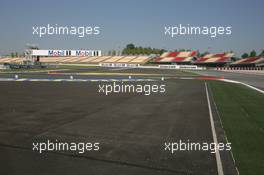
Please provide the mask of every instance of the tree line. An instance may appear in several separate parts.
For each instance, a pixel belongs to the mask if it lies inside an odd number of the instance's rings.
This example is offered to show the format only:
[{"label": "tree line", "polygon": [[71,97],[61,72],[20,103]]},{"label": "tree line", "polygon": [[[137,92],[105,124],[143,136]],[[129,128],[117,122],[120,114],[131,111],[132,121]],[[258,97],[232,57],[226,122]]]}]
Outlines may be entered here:
[{"label": "tree line", "polygon": [[241,55],[241,58],[255,57],[257,56],[262,57],[260,56],[264,57],[264,50],[261,51],[261,53],[257,54],[255,50],[253,50],[249,53],[245,53]]},{"label": "tree line", "polygon": [[165,49],[160,49],[148,47],[142,47],[140,46],[138,47],[131,43],[132,44],[127,44],[126,47],[122,50],[122,54],[125,55],[143,55],[158,54],[160,55],[166,51]]}]

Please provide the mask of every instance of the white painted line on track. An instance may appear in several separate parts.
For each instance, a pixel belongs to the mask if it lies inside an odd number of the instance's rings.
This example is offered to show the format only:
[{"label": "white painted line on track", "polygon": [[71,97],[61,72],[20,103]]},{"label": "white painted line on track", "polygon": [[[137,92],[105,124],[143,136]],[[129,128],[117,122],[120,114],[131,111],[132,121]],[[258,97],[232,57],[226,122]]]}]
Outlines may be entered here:
[{"label": "white painted line on track", "polygon": [[55,79],[52,81],[58,81],[59,82],[64,80],[62,79]]},{"label": "white painted line on track", "polygon": [[242,84],[243,85],[255,90],[263,94],[264,94],[264,91],[260,89],[250,85],[249,84],[238,81],[231,80],[227,79],[222,79],[221,81],[232,83]]},{"label": "white painted line on track", "polygon": [[[46,79],[32,79],[29,81],[49,81]],[[26,81],[26,80],[25,79],[25,81]],[[27,81],[28,81],[28,80],[27,79]]]},{"label": "white painted line on track", "polygon": [[192,77],[181,77],[178,79],[187,80],[194,80],[196,78]]},{"label": "white painted line on track", "polygon": [[46,82],[120,82],[124,81],[129,82],[134,82],[138,81],[142,82],[151,81],[157,81],[154,79],[122,79],[56,79],[38,78],[17,78],[19,79],[11,78],[0,78],[0,81],[19,81],[23,82],[26,81],[39,82],[37,81]]},{"label": "white painted line on track", "polygon": [[[208,90],[207,84],[205,81],[205,88],[206,94],[208,105],[209,114],[210,118],[211,128],[212,130],[213,140],[216,145],[218,145],[218,142],[216,134],[214,122],[212,113],[210,100]],[[218,149],[216,149],[216,154],[215,152],[217,166],[218,174],[219,175],[224,175],[223,170],[222,162],[221,159],[220,154]]]},{"label": "white painted line on track", "polygon": [[16,81],[12,78],[0,78],[0,81]]},{"label": "white painted line on track", "polygon": [[20,79],[16,79],[16,81],[23,81],[27,80],[22,78]]},{"label": "white painted line on track", "polygon": [[113,69],[108,69],[111,71],[122,70],[126,70],[131,69],[133,68],[115,68]]}]

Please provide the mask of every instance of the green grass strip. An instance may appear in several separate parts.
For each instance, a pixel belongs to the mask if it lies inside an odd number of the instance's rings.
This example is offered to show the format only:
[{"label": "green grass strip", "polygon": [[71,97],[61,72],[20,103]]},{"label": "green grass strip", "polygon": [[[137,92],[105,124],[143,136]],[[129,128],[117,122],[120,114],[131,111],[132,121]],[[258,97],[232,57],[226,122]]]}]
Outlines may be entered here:
[{"label": "green grass strip", "polygon": [[213,93],[213,97],[216,103],[228,141],[232,143],[232,152],[234,156],[240,175],[257,175],[264,174],[264,95],[256,91],[242,85],[236,84],[227,83],[215,81],[212,81],[209,83]]}]

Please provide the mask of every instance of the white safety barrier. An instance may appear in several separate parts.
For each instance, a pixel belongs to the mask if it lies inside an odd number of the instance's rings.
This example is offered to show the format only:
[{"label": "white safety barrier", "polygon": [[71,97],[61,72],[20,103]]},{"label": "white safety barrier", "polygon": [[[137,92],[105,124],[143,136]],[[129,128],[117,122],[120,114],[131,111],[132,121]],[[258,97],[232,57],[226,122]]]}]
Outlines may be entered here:
[{"label": "white safety barrier", "polygon": [[150,65],[152,66],[148,65],[144,66],[139,64],[135,64],[121,63],[99,63],[99,66],[104,67],[117,67],[134,68],[144,68],[161,69],[180,69],[197,70],[204,70],[204,68],[203,67],[199,67],[196,65],[156,65],[158,66],[154,65]]},{"label": "white safety barrier", "polygon": [[134,64],[120,63],[99,63],[99,66],[104,67],[123,67],[136,68],[140,66],[139,64]]},{"label": "white safety barrier", "polygon": [[3,70],[10,69],[10,66],[8,65],[0,64],[0,69]]},{"label": "white safety barrier", "polygon": [[162,69],[182,69],[197,70],[203,70],[204,68],[203,67],[199,67],[196,65],[159,65],[159,68]]}]

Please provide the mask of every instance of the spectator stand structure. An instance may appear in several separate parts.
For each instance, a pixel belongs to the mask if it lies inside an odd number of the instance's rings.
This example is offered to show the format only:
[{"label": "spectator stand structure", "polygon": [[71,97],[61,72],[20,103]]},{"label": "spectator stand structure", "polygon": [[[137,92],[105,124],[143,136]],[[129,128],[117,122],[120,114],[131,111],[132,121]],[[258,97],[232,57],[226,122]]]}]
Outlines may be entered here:
[{"label": "spectator stand structure", "polygon": [[211,67],[221,67],[225,66],[229,64],[233,61],[234,53],[219,53],[215,54],[208,54],[204,56],[199,58],[195,61],[194,60],[193,64],[202,66]]},{"label": "spectator stand structure", "polygon": [[183,64],[188,65],[190,64],[196,59],[197,51],[186,51],[182,52],[167,52],[163,53],[160,57],[155,58],[150,62],[157,64]]}]

